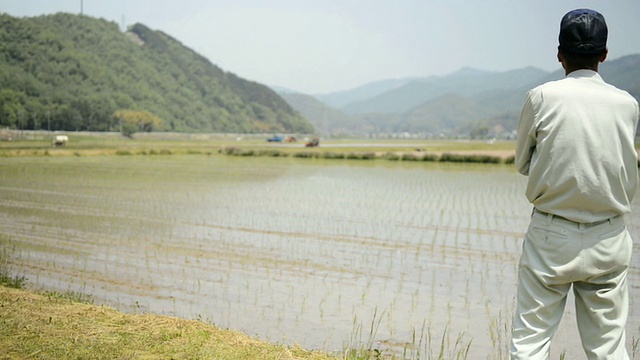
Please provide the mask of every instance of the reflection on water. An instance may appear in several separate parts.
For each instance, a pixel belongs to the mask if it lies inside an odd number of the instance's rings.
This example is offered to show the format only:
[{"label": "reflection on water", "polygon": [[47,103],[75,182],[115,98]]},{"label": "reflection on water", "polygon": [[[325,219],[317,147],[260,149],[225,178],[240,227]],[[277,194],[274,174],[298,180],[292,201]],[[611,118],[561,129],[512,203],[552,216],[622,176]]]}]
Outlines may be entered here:
[{"label": "reflection on water", "polygon": [[[491,339],[490,333],[504,335],[513,306],[516,274],[522,238],[528,224],[530,207],[523,195],[526,179],[507,166],[479,166],[327,160],[201,157],[138,157],[5,159],[0,166],[3,175],[0,184],[0,237],[13,248],[14,263],[22,268],[31,283],[59,290],[80,290],[125,311],[139,310],[211,321],[221,327],[237,329],[273,342],[297,343],[305,347],[335,351],[356,340],[367,342],[372,321],[379,324],[375,337],[376,347],[401,346],[429,329],[437,345],[445,328],[454,342],[459,333],[472,342],[473,358],[483,358],[503,350],[506,340]],[[566,350],[569,358],[581,356],[572,307],[568,306],[554,351]],[[638,263],[636,255],[631,273],[632,292],[629,337],[638,336]],[[633,236],[639,233],[636,217],[629,220]],[[358,327],[363,327],[362,338],[355,339]]]}]

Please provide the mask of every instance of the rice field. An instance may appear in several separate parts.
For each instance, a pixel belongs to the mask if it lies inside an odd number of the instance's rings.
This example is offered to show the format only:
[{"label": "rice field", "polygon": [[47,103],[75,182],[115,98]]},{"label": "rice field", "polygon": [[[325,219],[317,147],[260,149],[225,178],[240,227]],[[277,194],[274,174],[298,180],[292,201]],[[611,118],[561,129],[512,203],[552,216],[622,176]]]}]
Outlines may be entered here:
[{"label": "rice field", "polygon": [[[526,179],[507,165],[466,165],[458,164],[224,156],[214,155],[51,157],[17,157],[0,159],[0,247],[17,275],[25,276],[32,287],[91,294],[98,301],[128,312],[149,312],[209,321],[223,328],[236,329],[270,342],[291,344],[338,353],[349,347],[367,347],[417,360],[438,352],[443,342],[451,353],[469,348],[470,359],[505,359],[515,292],[517,264],[531,209],[523,195]],[[569,359],[583,357],[573,317],[573,305],[568,306],[553,348],[554,359],[564,352]],[[640,264],[635,255],[630,275],[631,307],[628,338],[629,350],[640,333]],[[640,238],[640,205],[628,221],[633,237]]]}]

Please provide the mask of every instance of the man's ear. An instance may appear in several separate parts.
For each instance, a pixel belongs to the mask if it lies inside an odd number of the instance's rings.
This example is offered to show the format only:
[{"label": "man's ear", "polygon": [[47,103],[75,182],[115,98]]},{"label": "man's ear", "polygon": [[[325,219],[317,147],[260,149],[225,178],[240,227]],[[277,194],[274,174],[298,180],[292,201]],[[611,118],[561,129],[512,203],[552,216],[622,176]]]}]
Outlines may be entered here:
[{"label": "man's ear", "polygon": [[557,56],[557,58],[558,62],[563,63],[564,59],[564,58],[560,49],[560,47],[558,47]]},{"label": "man's ear", "polygon": [[599,61],[601,63],[605,61],[607,57],[608,53],[608,49],[605,49],[600,58]]},{"label": "man's ear", "polygon": [[557,56],[558,62],[560,62],[562,66],[562,67],[565,71],[565,75],[568,75],[567,66],[567,64],[563,54],[559,47],[558,48]]}]

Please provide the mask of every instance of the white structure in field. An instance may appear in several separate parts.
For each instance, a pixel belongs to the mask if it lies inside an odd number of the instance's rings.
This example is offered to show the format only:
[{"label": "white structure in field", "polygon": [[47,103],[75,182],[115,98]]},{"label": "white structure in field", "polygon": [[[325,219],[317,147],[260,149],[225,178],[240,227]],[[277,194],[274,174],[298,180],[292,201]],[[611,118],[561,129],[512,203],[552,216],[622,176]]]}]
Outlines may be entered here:
[{"label": "white structure in field", "polygon": [[65,146],[69,140],[67,135],[56,135],[52,142],[53,145],[56,146]]}]

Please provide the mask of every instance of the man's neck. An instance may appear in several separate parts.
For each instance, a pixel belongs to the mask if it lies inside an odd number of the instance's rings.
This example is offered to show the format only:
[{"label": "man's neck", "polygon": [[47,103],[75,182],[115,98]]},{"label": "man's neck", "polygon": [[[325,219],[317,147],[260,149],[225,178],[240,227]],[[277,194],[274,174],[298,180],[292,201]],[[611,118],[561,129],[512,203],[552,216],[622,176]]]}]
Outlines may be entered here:
[{"label": "man's neck", "polygon": [[598,72],[598,64],[593,65],[595,66],[587,67],[571,67],[565,68],[565,76],[575,71],[582,70],[590,70],[596,72]]}]

